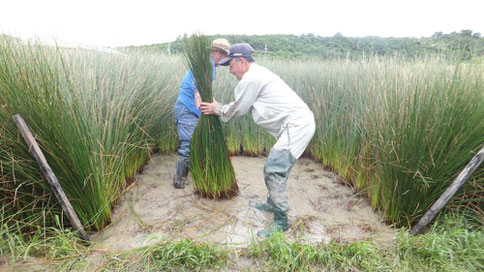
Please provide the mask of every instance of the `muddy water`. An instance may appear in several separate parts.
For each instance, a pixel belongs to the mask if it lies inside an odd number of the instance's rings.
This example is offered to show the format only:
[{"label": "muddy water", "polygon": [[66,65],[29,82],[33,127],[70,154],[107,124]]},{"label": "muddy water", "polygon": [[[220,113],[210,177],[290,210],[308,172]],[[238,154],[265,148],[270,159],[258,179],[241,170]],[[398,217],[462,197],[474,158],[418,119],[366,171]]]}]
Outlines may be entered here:
[{"label": "muddy water", "polygon": [[[233,157],[232,162],[235,169],[240,191],[239,195],[230,200],[215,201],[201,198],[193,193],[193,186],[189,185],[183,190],[172,188],[173,173],[176,159],[175,155],[153,155],[143,174],[138,175],[136,183],[126,192],[113,212],[113,223],[104,230],[92,236],[91,239],[97,242],[95,247],[107,249],[131,249],[165,240],[182,239],[188,238],[196,241],[226,244],[232,246],[245,246],[258,239],[256,232],[269,224],[272,219],[272,214],[261,212],[248,205],[249,200],[265,201],[267,193],[263,179],[264,158]],[[328,242],[333,239],[340,241],[352,241],[373,239],[384,243],[391,242],[394,236],[394,230],[382,223],[381,216],[372,211],[367,200],[354,195],[351,189],[341,184],[333,173],[326,171],[318,164],[308,159],[299,159],[292,170],[287,186],[290,206],[289,218],[291,229],[286,235],[290,239],[311,243],[318,242]]]}]

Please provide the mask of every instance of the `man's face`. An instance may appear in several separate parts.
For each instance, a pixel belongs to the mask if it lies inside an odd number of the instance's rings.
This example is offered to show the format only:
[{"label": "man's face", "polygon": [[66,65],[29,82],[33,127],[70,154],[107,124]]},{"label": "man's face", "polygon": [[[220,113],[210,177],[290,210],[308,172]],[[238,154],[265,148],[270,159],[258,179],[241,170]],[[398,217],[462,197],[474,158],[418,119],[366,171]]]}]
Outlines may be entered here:
[{"label": "man's face", "polygon": [[216,66],[218,66],[218,63],[227,56],[227,53],[219,51],[220,50],[213,50],[212,48],[211,52],[211,56],[213,59]]},{"label": "man's face", "polygon": [[243,59],[240,59],[232,58],[229,63],[230,65],[230,73],[234,75],[238,80],[241,80],[242,76],[244,75],[246,71],[244,63],[245,63]]}]

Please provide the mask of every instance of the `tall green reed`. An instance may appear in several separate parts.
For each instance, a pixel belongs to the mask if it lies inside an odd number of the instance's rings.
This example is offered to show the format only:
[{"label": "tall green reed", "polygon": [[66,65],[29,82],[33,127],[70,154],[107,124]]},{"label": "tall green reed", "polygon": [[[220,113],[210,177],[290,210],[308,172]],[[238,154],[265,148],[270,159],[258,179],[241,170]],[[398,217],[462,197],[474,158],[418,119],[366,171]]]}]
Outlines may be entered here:
[{"label": "tall green reed", "polygon": [[[434,59],[411,62],[394,59],[374,59],[367,62],[346,62],[340,61],[293,64],[289,65],[292,69],[282,69],[283,76],[306,101],[315,114],[317,130],[309,149],[312,156],[322,160],[323,164],[336,170],[359,190],[366,190],[375,208],[382,210],[388,220],[394,223],[408,226],[415,222],[440,195],[472,157],[474,152],[484,144],[484,86],[482,66],[452,66]],[[456,208],[461,203],[473,203],[469,206],[482,216],[483,194],[483,172],[481,167],[450,206]]]},{"label": "tall green reed", "polygon": [[[421,71],[413,77],[406,77],[405,71],[397,71],[395,67],[389,67],[390,78],[386,79],[384,95],[379,98],[379,107],[369,108],[369,116],[373,119],[369,122],[367,131],[370,143],[373,148],[372,155],[376,166],[372,185],[379,188],[373,197],[378,200],[377,206],[385,212],[386,217],[393,222],[409,226],[419,218],[442,193],[470,160],[474,152],[484,145],[484,100],[484,83],[482,79],[482,70],[477,67],[458,67],[451,70],[427,66],[428,71]],[[482,166],[473,177],[481,176],[479,187],[467,182],[466,188],[460,192],[472,191],[474,195],[459,196],[473,202],[483,204]]]},{"label": "tall green reed", "polygon": [[[11,115],[21,113],[33,131],[47,159],[83,224],[89,229],[98,230],[110,222],[111,207],[124,188],[127,180],[133,178],[154,147],[162,145],[160,138],[168,131],[175,94],[172,90],[176,82],[166,67],[172,60],[157,60],[152,57],[136,56],[119,56],[81,50],[53,48],[36,45],[24,45],[2,39],[0,43],[0,104],[0,157],[2,205],[19,220],[27,221],[32,227],[53,223],[52,216],[61,213],[56,201],[12,123]],[[169,150],[175,141],[167,141]]]},{"label": "tall green reed", "polygon": [[[206,115],[202,115],[192,137],[190,149],[190,166],[195,188],[204,197],[219,199],[220,198],[229,198],[237,194],[238,188],[233,167],[230,160],[229,151],[226,144],[220,119],[214,115]],[[199,92],[203,102],[213,102],[212,87],[212,79],[213,69],[210,57],[210,43],[207,37],[195,35],[185,41],[185,59],[186,67],[192,71]]]}]

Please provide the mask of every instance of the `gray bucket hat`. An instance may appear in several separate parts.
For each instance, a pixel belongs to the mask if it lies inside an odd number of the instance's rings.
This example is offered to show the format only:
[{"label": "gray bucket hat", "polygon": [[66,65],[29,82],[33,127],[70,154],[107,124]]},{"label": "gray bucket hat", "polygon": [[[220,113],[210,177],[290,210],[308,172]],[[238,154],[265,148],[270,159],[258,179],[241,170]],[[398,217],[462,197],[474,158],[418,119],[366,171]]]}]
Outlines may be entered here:
[{"label": "gray bucket hat", "polygon": [[219,62],[219,65],[225,66],[229,65],[230,60],[234,58],[241,57],[245,59],[250,62],[254,62],[254,58],[252,56],[254,50],[249,44],[245,43],[238,43],[240,44],[236,44],[231,47],[230,46],[229,52],[227,57]]}]

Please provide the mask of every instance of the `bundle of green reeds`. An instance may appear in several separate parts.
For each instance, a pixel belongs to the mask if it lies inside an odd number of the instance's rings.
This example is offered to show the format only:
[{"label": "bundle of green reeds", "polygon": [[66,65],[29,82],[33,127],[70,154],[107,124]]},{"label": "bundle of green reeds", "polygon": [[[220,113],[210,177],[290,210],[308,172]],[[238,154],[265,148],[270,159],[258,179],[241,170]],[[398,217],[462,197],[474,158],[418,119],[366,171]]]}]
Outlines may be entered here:
[{"label": "bundle of green reeds", "polygon": [[[230,160],[229,153],[224,137],[221,121],[216,115],[202,115],[192,137],[190,155],[190,165],[195,189],[203,197],[218,199],[223,198],[229,198],[237,194],[238,188],[233,167]],[[203,102],[213,102],[212,87],[212,81],[213,67],[210,58],[210,43],[207,37],[200,35],[194,35],[185,41],[185,61],[186,65],[192,72],[195,79],[197,87]]]}]

